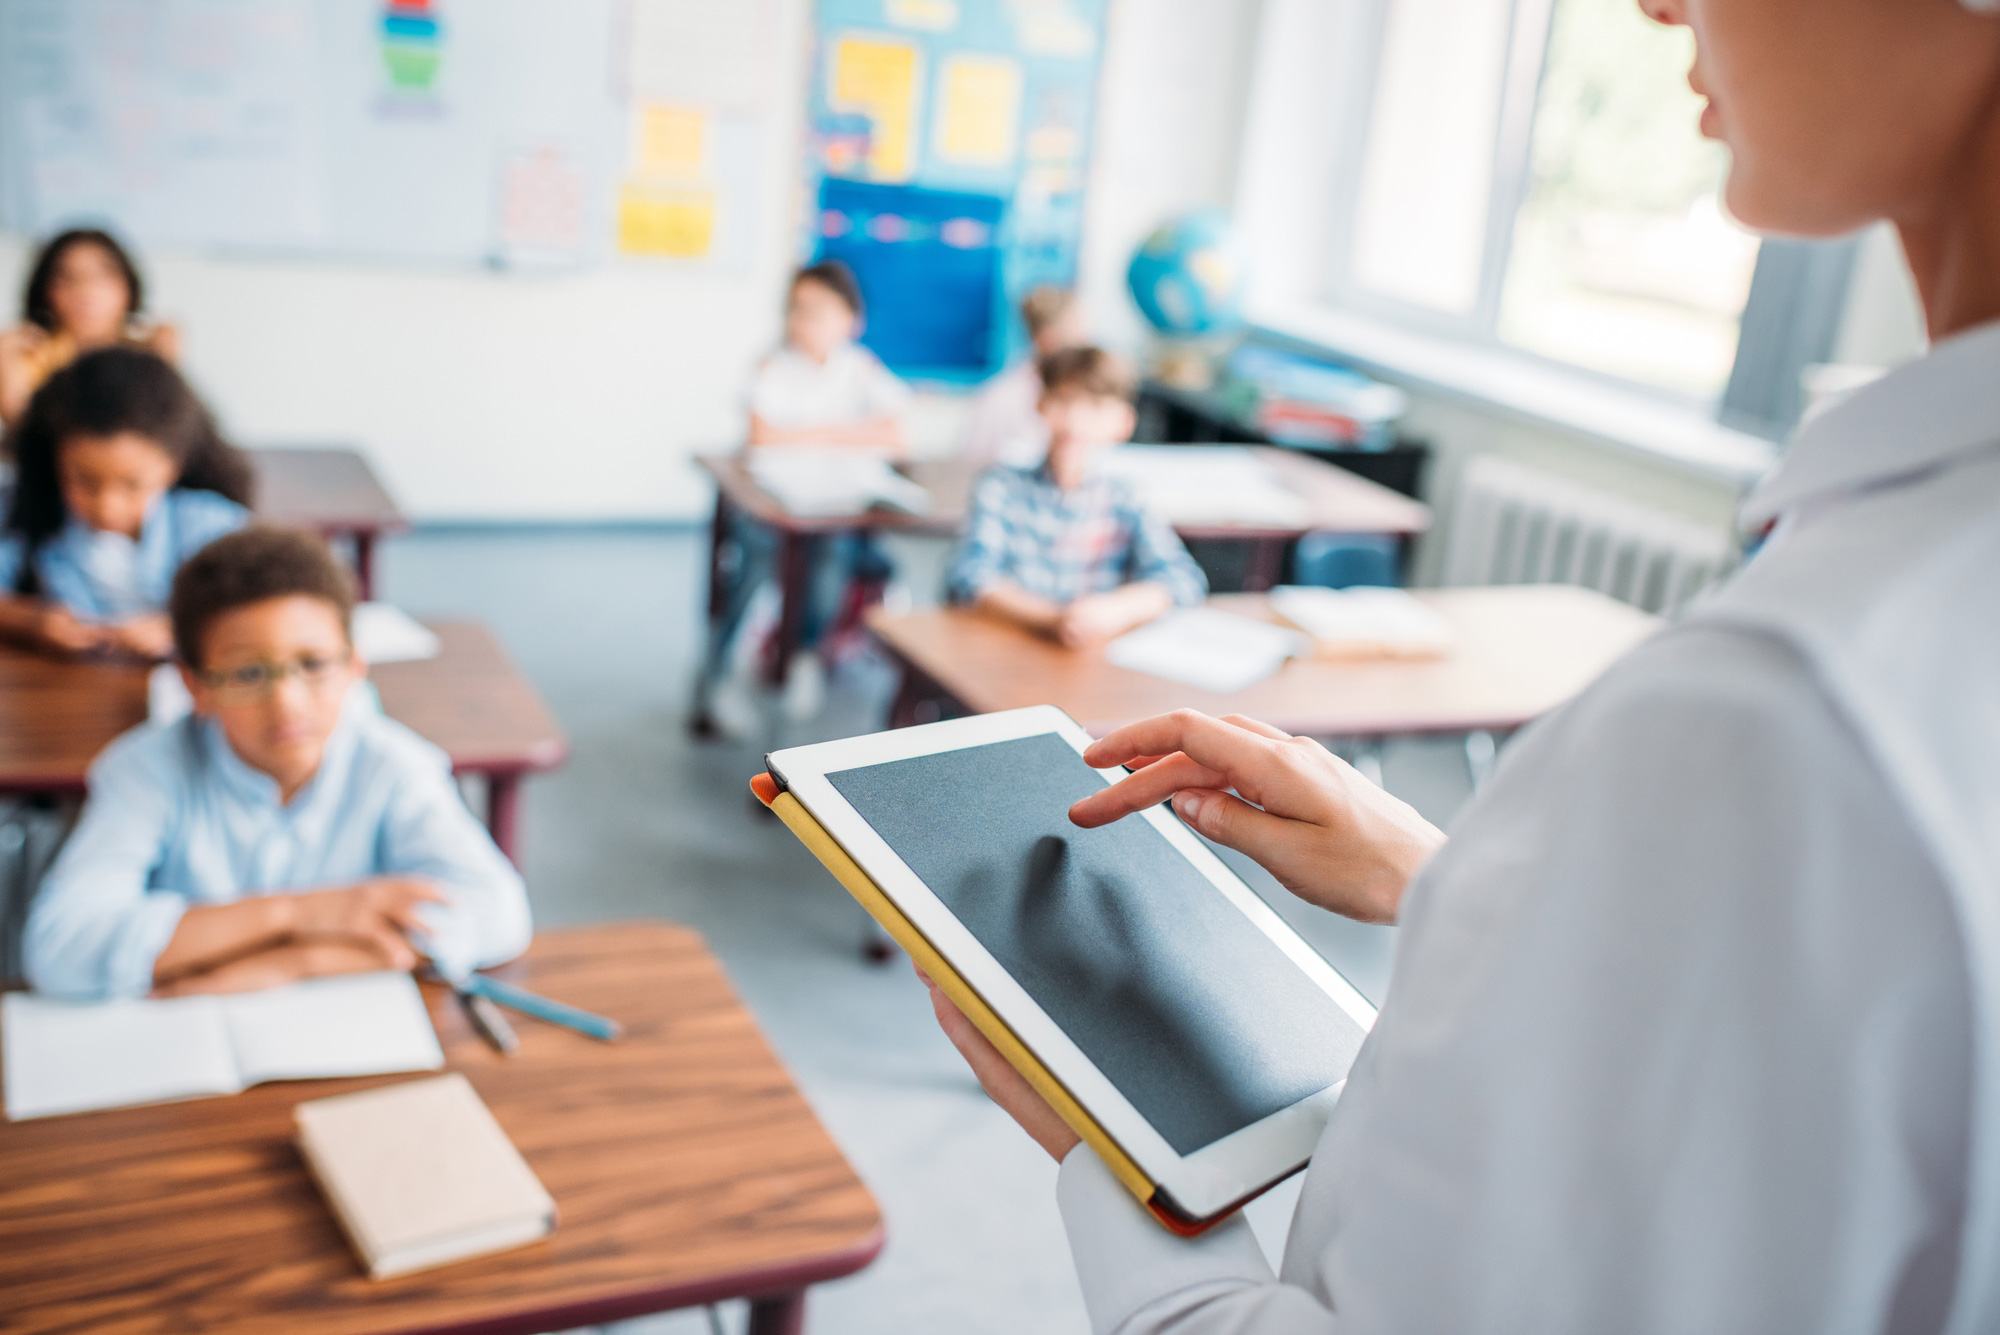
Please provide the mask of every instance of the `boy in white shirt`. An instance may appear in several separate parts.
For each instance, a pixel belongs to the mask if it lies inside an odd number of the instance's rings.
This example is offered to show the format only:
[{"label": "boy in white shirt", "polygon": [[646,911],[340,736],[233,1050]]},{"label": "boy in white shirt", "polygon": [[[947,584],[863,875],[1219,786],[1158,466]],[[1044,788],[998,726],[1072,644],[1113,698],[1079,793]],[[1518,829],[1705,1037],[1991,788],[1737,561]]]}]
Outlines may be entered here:
[{"label": "boy in white shirt", "polygon": [[[836,259],[801,268],[793,278],[787,301],[784,344],[758,364],[748,396],[748,448],[790,445],[847,448],[900,458],[905,449],[902,415],[909,401],[909,389],[858,341],[865,307],[854,273]],[[770,529],[738,511],[729,514],[722,561],[722,585],[689,728],[699,737],[748,732],[756,725],[745,682],[723,680],[732,645],[754,594],[776,572],[776,538]],[[797,720],[816,714],[823,698],[825,670],[816,646],[838,616],[848,586],[854,579],[886,582],[893,569],[875,542],[864,532],[818,538],[808,559],[811,576],[799,651],[786,667],[785,712]]]},{"label": "boy in white shirt", "polygon": [[1088,332],[1075,291],[1043,284],[1030,291],[1021,304],[1020,313],[1032,341],[1028,354],[987,383],[975,400],[963,448],[965,456],[983,466],[996,464],[1029,470],[1041,465],[1048,448],[1048,427],[1040,411],[1043,386],[1037,369],[1042,359],[1055,352],[1088,344]]},{"label": "boy in white shirt", "polygon": [[909,403],[909,389],[858,341],[864,310],[860,289],[851,269],[834,259],[801,269],[793,278],[787,302],[784,344],[758,364],[749,395],[749,441],[750,446],[795,444],[851,446],[900,456],[905,446],[901,418]]}]

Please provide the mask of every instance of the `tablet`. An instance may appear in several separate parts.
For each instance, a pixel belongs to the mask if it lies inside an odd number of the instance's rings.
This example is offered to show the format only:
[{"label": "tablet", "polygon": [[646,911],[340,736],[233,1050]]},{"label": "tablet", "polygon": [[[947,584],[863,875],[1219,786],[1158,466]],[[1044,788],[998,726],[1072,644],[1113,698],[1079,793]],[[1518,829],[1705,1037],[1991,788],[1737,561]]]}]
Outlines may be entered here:
[{"label": "tablet", "polygon": [[1093,739],[1062,711],[1045,705],[778,751],[754,788],[1153,1212],[1176,1231],[1197,1232],[1305,1165],[1374,1018],[1374,1008],[1163,805],[1090,832],[1068,822],[1069,805],[1126,773],[1089,767],[1080,755]]}]

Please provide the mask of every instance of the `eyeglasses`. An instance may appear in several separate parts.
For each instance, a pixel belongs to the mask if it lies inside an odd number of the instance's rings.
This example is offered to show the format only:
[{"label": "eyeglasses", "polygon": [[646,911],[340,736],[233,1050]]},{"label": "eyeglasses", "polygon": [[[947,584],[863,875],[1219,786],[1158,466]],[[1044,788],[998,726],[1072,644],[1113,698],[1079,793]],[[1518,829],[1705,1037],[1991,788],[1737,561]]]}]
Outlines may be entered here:
[{"label": "eyeglasses", "polygon": [[203,669],[197,673],[199,679],[216,693],[219,700],[225,704],[248,703],[268,698],[286,678],[296,676],[308,691],[317,692],[325,689],[337,679],[338,673],[352,661],[352,651],[334,657],[306,654],[289,664],[265,663],[250,663],[227,669]]}]

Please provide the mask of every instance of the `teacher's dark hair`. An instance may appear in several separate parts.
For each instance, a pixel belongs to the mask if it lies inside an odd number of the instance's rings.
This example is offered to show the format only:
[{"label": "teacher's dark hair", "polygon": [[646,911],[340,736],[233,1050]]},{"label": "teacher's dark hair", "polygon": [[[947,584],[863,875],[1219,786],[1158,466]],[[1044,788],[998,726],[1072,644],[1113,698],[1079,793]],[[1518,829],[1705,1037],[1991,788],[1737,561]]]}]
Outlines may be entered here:
[{"label": "teacher's dark hair", "polygon": [[23,318],[51,333],[57,332],[56,316],[49,294],[58,264],[67,251],[79,245],[94,245],[104,249],[122,273],[128,291],[127,318],[139,314],[144,308],[144,285],[136,264],[123,246],[107,232],[97,229],[71,229],[56,236],[43,246],[30,272],[23,299]]}]

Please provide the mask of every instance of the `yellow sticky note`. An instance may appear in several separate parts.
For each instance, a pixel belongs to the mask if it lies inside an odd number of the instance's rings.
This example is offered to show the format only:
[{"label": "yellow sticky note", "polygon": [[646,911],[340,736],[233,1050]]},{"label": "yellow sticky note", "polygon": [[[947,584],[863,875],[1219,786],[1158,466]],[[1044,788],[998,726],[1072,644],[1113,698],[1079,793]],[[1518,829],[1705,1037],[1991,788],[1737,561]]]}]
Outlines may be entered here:
[{"label": "yellow sticky note", "polygon": [[915,118],[919,60],[918,50],[910,43],[859,37],[844,37],[835,43],[829,101],[835,110],[866,115],[872,124],[867,166],[874,177],[884,180],[906,180],[915,170],[912,124]]},{"label": "yellow sticky note", "polygon": [[712,191],[662,191],[627,185],[621,192],[618,215],[619,249],[626,254],[698,259],[709,254],[714,236],[715,197]]},{"label": "yellow sticky note", "polygon": [[705,160],[706,118],[700,109],[659,103],[640,103],[638,110],[636,169],[639,174],[688,177],[700,175]]},{"label": "yellow sticky note", "polygon": [[959,54],[946,60],[941,71],[936,147],[942,157],[958,163],[997,167],[1007,165],[1015,157],[1023,75],[1017,62],[1001,57]]}]

